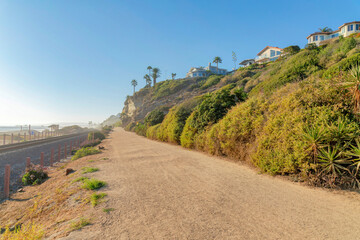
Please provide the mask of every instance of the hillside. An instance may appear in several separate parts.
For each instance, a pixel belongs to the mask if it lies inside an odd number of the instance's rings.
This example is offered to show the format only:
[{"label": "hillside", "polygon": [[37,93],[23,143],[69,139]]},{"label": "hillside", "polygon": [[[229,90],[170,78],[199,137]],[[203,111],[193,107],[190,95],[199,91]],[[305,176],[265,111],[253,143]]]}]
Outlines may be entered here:
[{"label": "hillside", "polygon": [[320,47],[312,45],[298,51],[291,51],[274,62],[242,68],[232,75],[224,76],[211,76],[206,79],[169,80],[158,84],[152,88],[142,89],[133,96],[127,98],[122,115],[123,125],[128,129],[153,139],[170,142],[216,155],[226,156],[239,161],[245,161],[256,166],[263,172],[271,174],[290,175],[298,181],[305,181],[316,186],[354,188],[360,186],[358,169],[360,156],[360,145],[357,140],[360,135],[360,126],[358,120],[360,101],[358,84],[360,80],[360,70],[356,67],[360,60],[360,40],[357,36],[336,39]]}]

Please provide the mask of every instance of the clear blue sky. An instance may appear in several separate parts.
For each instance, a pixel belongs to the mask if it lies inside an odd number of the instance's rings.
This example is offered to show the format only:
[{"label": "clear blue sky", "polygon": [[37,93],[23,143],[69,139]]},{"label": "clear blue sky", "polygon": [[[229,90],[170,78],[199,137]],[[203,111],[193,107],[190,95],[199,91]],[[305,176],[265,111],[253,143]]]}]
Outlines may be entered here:
[{"label": "clear blue sky", "polygon": [[173,71],[179,77],[183,77],[191,66],[205,66],[217,55],[223,59],[221,66],[230,69],[234,66],[230,54],[235,51],[239,60],[252,58],[263,48],[268,45],[282,47],[293,45],[305,46],[307,35],[325,26],[335,29],[345,22],[360,20],[360,1],[356,0],[337,1],[333,0],[273,1],[264,0],[252,1],[173,0],[161,1],[146,1],[126,0],[110,1],[54,0],[48,1],[22,0],[0,0],[0,125],[12,124],[63,122],[84,122],[91,121],[100,122],[110,115],[121,112],[126,95],[132,95],[131,79],[135,79],[139,82],[138,89],[146,84],[143,77],[147,72],[146,67],[150,65],[161,69],[162,73],[160,80],[166,80]]}]

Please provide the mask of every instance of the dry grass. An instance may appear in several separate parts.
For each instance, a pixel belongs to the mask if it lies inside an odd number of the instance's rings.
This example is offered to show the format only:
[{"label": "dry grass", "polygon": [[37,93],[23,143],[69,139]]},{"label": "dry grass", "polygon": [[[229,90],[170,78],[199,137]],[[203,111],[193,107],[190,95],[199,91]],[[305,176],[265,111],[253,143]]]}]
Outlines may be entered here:
[{"label": "dry grass", "polygon": [[[74,228],[74,219],[79,219],[79,217],[89,217],[97,213],[94,211],[99,211],[103,214],[101,210],[97,210],[90,205],[91,197],[92,192],[81,188],[81,182],[89,178],[80,177],[83,168],[89,165],[89,160],[95,158],[92,156],[81,158],[75,161],[64,163],[60,163],[57,167],[49,169],[49,179],[41,185],[24,187],[24,191],[12,194],[11,199],[0,203],[0,228],[4,228],[8,227],[11,229],[15,226],[19,225],[26,226],[26,228],[22,228],[17,235],[13,232],[8,231],[7,235],[0,235],[0,239],[35,239],[42,232],[45,238],[56,234],[57,237],[62,237],[68,235]],[[73,168],[76,172],[66,176],[64,168]],[[103,158],[105,154],[101,153],[97,159]],[[33,238],[24,238],[25,234],[29,236],[33,236]],[[20,238],[16,238],[12,236],[20,236]],[[36,222],[36,225],[31,224]]]}]

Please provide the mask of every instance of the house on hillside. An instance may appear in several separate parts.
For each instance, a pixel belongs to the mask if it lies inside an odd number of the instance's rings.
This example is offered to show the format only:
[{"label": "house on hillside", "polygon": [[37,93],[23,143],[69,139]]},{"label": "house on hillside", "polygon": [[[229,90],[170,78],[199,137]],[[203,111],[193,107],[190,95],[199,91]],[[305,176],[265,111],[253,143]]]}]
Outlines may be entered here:
[{"label": "house on hillside", "polygon": [[243,61],[238,64],[240,65],[244,65],[242,66],[247,67],[255,63],[255,60],[253,59],[245,59],[247,60],[243,60]]},{"label": "house on hillside", "polygon": [[226,75],[228,71],[226,69],[218,68],[218,70],[216,66],[212,66],[210,62],[209,65],[206,67],[192,67],[186,75],[186,78],[197,77],[206,77],[212,74]]},{"label": "house on hillside", "polygon": [[283,49],[276,47],[266,46],[263,50],[258,53],[256,59],[255,57],[255,62],[258,63],[263,63],[277,60],[279,58],[283,51]]},{"label": "house on hillside", "polygon": [[310,34],[307,38],[308,44],[312,44],[313,43],[317,45],[318,46],[324,43],[323,41],[336,38],[340,36],[342,36],[346,37],[352,34],[360,32],[360,21],[356,21],[352,22],[346,23],[340,26],[336,31],[326,32],[317,32]]}]

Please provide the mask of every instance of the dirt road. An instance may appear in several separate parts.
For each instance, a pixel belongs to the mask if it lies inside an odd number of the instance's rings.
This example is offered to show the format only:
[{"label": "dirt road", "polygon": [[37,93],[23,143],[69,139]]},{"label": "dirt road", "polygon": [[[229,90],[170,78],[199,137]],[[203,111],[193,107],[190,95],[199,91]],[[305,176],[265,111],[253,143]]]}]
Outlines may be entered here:
[{"label": "dirt road", "polygon": [[111,160],[99,166],[101,170],[95,176],[108,182],[108,186],[105,190],[109,196],[103,207],[112,207],[115,211],[97,217],[100,223],[71,234],[67,239],[360,239],[360,204],[359,197],[355,194],[332,193],[321,189],[313,189],[273,177],[261,175],[248,167],[171,145],[152,141],[117,128],[108,141],[108,153]]}]

